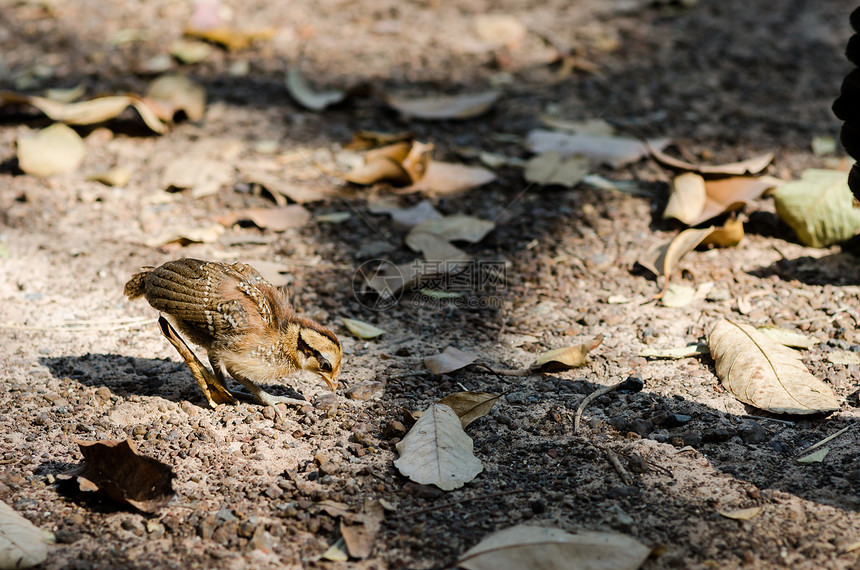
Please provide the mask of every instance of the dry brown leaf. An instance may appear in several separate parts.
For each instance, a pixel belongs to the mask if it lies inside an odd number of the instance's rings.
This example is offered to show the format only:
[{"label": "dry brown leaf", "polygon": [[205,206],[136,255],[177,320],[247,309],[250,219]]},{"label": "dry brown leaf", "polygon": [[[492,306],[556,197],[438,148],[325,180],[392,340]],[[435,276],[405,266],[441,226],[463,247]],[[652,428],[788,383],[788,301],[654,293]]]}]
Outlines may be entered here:
[{"label": "dry brown leaf", "polygon": [[669,241],[659,243],[652,247],[638,259],[639,263],[658,277],[663,276],[669,278],[682,257],[694,249],[714,230],[713,226],[702,229],[688,229],[681,232]]},{"label": "dry brown leaf", "polygon": [[470,255],[453,245],[446,239],[435,234],[424,232],[411,232],[407,235],[406,244],[415,251],[421,253],[426,261],[451,266],[444,269],[444,273],[453,273],[460,270],[462,267],[471,257]]},{"label": "dry brown leaf", "polygon": [[481,93],[456,96],[439,96],[411,99],[389,95],[385,97],[386,103],[404,116],[426,120],[460,120],[478,117],[491,109],[499,98],[500,92],[494,90]]},{"label": "dry brown leaf", "polygon": [[452,394],[438,401],[437,403],[446,405],[452,408],[459,418],[464,429],[475,420],[485,416],[493,407],[498,400],[500,396],[492,393],[467,391]]},{"label": "dry brown leaf", "polygon": [[289,93],[293,98],[297,102],[303,107],[310,110],[318,112],[343,101],[346,96],[346,92],[341,90],[315,91],[309,86],[301,73],[298,69],[293,69],[288,72],[286,79],[286,86]]},{"label": "dry brown leaf", "polygon": [[524,174],[526,181],[544,185],[558,185],[569,188],[576,186],[587,176],[590,170],[590,164],[586,157],[579,155],[574,155],[564,159],[557,151],[550,151],[535,156],[526,163]]},{"label": "dry brown leaf", "polygon": [[139,454],[131,440],[127,439],[122,441],[110,440],[93,442],[77,441],[84,459],[82,464],[65,474],[62,478],[69,479],[75,476],[81,491],[96,491],[107,496],[115,501],[128,504],[143,512],[152,513],[163,507],[173,496],[172,481],[176,476],[171,467],[155,459]]},{"label": "dry brown leaf", "polygon": [[168,48],[168,53],[181,63],[191,65],[204,61],[212,54],[214,50],[212,46],[202,41],[192,39],[180,38],[171,42]]},{"label": "dry brown leaf", "polygon": [[735,520],[747,521],[759,515],[762,509],[761,507],[752,507],[750,508],[732,510],[722,510],[716,511],[723,517]]},{"label": "dry brown leaf", "polygon": [[672,189],[663,214],[663,219],[674,218],[688,225],[693,221],[700,217],[705,207],[707,196],[705,181],[700,174],[690,172],[685,172],[673,178]]},{"label": "dry brown leaf", "polygon": [[277,232],[281,232],[287,229],[302,227],[310,221],[311,215],[309,211],[300,205],[295,204],[282,207],[268,208],[252,208],[218,217],[217,221],[228,228],[241,220],[249,220],[262,229],[267,229]]},{"label": "dry brown leaf", "polygon": [[592,339],[583,343],[559,349],[548,351],[544,353],[531,365],[530,370],[534,372],[558,372],[568,370],[580,366],[585,363],[589,352],[601,344],[603,339],[603,335],[599,335]]},{"label": "dry brown leaf", "polygon": [[478,359],[477,355],[460,350],[452,346],[448,346],[442,353],[425,357],[424,362],[425,366],[435,375],[447,374],[465,367],[473,363]]},{"label": "dry brown leaf", "polygon": [[409,152],[401,163],[405,171],[409,174],[410,180],[413,184],[418,183],[423,183],[428,173],[428,169],[432,163],[431,160],[433,149],[433,145],[414,141]]},{"label": "dry brown leaf", "polygon": [[190,243],[213,243],[217,241],[224,232],[224,227],[220,224],[216,224],[195,228],[180,227],[179,229],[167,229],[145,242],[148,247],[161,247],[168,244],[177,243],[184,246]]},{"label": "dry brown leaf", "polygon": [[167,74],[156,79],[148,86],[145,97],[155,102],[154,110],[161,120],[172,122],[178,112],[183,112],[190,121],[195,122],[202,120],[205,114],[206,102],[206,92],[203,86],[193,81],[184,75],[176,74]]},{"label": "dry brown leaf", "polygon": [[483,469],[480,461],[473,453],[473,441],[463,430],[461,422],[454,411],[448,406],[443,404],[432,404],[421,416],[396,447],[400,456],[394,463],[401,474],[420,484],[432,484],[444,490],[452,490],[462,486],[476,477]]},{"label": "dry brown leaf", "polygon": [[84,142],[74,130],[62,123],[56,123],[40,131],[33,133],[22,134],[17,141],[17,152],[19,167],[28,174],[43,177],[69,172],[78,168],[84,157],[86,151]]},{"label": "dry brown leaf", "polygon": [[809,373],[796,352],[774,341],[751,326],[723,319],[715,323],[708,336],[708,344],[715,363],[716,372],[726,390],[742,402],[771,413],[794,414],[801,415],[832,412],[839,409],[839,403],[831,387]]},{"label": "dry brown leaf", "polygon": [[221,189],[232,182],[234,175],[234,167],[224,160],[217,160],[203,156],[185,155],[177,158],[169,163],[162,174],[162,187],[169,191],[174,190],[189,189],[191,197],[196,199],[217,194]]},{"label": "dry brown leaf", "polygon": [[341,317],[341,320],[349,332],[361,339],[372,339],[385,333],[386,331],[368,323],[355,319],[345,317]]},{"label": "dry brown leaf", "polygon": [[484,185],[497,179],[495,174],[489,170],[478,166],[472,166],[436,161],[430,161],[426,166],[426,173],[413,184],[398,191],[400,193],[421,192],[433,195],[445,195],[468,190]]},{"label": "dry brown leaf", "polygon": [[29,568],[44,563],[47,557],[48,547],[45,533],[10,507],[4,502],[0,501],[0,569],[18,569]]},{"label": "dry brown leaf", "polygon": [[184,33],[187,37],[196,38],[215,44],[222,46],[231,51],[236,51],[248,48],[254,41],[261,40],[267,40],[273,37],[276,31],[274,27],[269,27],[257,30],[243,31],[236,30],[223,25],[204,28],[189,27],[185,29]]},{"label": "dry brown leaf", "polygon": [[274,162],[258,161],[239,165],[238,169],[244,180],[249,183],[260,185],[268,191],[279,206],[285,206],[288,199],[300,204],[326,200],[336,195],[336,192],[324,187],[299,185],[286,180],[283,175],[283,167]]},{"label": "dry brown leaf", "polygon": [[385,181],[389,182],[396,185],[402,185],[409,184],[411,181],[409,174],[404,168],[401,163],[389,157],[383,156],[370,161],[366,161],[365,164],[355,168],[345,175],[344,179],[355,184],[364,185],[369,185]]},{"label": "dry brown leaf", "polygon": [[367,498],[362,512],[356,516],[345,516],[340,523],[340,531],[346,545],[349,555],[354,558],[363,559],[371,554],[384,517],[383,506],[377,501]]},{"label": "dry brown leaf", "polygon": [[649,152],[659,163],[670,168],[708,175],[731,176],[740,176],[757,174],[764,170],[772,161],[774,157],[773,153],[766,153],[738,162],[719,165],[710,165],[694,164],[671,156],[663,152],[660,148],[652,147]]},{"label": "dry brown leaf", "polygon": [[466,215],[452,215],[443,217],[426,220],[414,226],[406,238],[406,243],[416,251],[422,251],[410,245],[410,235],[426,233],[434,234],[449,241],[465,241],[471,243],[477,243],[496,227],[494,222]]},{"label": "dry brown leaf", "polygon": [[362,130],[353,133],[353,140],[345,145],[344,148],[350,150],[364,150],[383,146],[405,141],[410,143],[415,137],[415,133],[408,131],[392,133]]},{"label": "dry brown leaf", "polygon": [[699,245],[714,245],[720,247],[732,247],[740,243],[745,234],[742,220],[735,218],[729,218],[722,226],[714,228],[713,230]]},{"label": "dry brown leaf", "polygon": [[669,143],[669,139],[654,139],[644,142],[632,138],[589,134],[585,133],[566,133],[537,129],[530,132],[527,137],[526,145],[531,152],[538,154],[554,151],[562,157],[567,157],[573,155],[583,155],[595,164],[606,164],[614,168],[619,168],[625,165],[639,160],[649,154],[649,148],[663,148]]},{"label": "dry brown leaf", "polygon": [[718,215],[742,208],[748,203],[761,197],[763,193],[779,184],[779,180],[769,177],[762,177],[758,178],[739,176],[715,180],[709,180],[705,182],[706,194],[706,202],[699,216],[690,220],[689,225],[698,225]]},{"label": "dry brown leaf", "polygon": [[616,570],[637,570],[650,555],[651,549],[633,538],[617,533],[593,531],[581,531],[571,534],[558,529],[524,525],[520,525],[490,534],[461,556],[453,565],[470,570],[516,570],[529,569],[552,570],[580,569],[597,570],[609,569]]}]

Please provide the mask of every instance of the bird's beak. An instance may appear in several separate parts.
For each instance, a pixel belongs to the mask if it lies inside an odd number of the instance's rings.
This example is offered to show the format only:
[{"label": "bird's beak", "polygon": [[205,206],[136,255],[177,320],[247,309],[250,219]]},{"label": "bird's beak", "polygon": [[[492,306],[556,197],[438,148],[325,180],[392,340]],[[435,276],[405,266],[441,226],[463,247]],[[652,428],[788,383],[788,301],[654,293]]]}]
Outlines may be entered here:
[{"label": "bird's beak", "polygon": [[326,383],[332,392],[336,391],[338,384],[338,380],[336,375],[331,373],[321,373],[319,374]]}]

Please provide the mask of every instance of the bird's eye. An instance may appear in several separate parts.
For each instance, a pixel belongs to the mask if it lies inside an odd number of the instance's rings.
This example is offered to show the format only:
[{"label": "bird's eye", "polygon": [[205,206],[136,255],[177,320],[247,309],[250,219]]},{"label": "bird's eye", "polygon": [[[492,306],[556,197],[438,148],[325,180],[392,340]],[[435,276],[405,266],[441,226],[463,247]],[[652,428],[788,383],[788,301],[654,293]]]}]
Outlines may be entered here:
[{"label": "bird's eye", "polygon": [[323,360],[320,364],[320,369],[324,372],[330,372],[332,371],[332,367],[331,363],[326,360]]}]

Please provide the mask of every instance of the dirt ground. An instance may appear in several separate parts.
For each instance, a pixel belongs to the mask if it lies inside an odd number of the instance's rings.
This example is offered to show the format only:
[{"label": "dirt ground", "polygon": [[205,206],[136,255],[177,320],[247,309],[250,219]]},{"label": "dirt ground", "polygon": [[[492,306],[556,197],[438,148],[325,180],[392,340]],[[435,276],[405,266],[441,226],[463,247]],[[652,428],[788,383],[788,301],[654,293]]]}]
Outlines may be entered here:
[{"label": "dirt ground", "polygon": [[[809,150],[812,137],[839,135],[830,107],[848,66],[843,57],[853,3],[846,0],[652,2],[641,0],[423,2],[224,2],[237,28],[275,27],[275,36],[237,53],[216,50],[205,62],[185,68],[208,92],[205,120],[179,124],[164,136],[148,135],[131,114],[105,127],[83,129],[88,156],[76,173],[44,179],[22,174],[15,158],[15,138],[50,121],[19,108],[0,110],[0,252],[0,362],[0,499],[55,537],[45,568],[435,568],[444,566],[489,533],[520,523],[623,532],[656,549],[643,568],[860,568],[859,366],[830,364],[826,353],[836,349],[860,350],[860,265],[849,252],[801,247],[766,198],[745,212],[747,235],[736,248],[692,252],[681,264],[689,284],[715,283],[707,296],[679,309],[638,302],[656,293],[659,285],[634,262],[648,247],[678,230],[660,218],[669,175],[649,160],[601,175],[617,180],[636,180],[649,197],[581,186],[571,190],[526,186],[519,168],[499,166],[496,181],[477,190],[431,199],[442,214],[465,213],[496,221],[496,229],[468,252],[506,267],[500,308],[446,308],[405,298],[378,312],[352,290],[356,267],[375,256],[403,263],[411,258],[390,218],[368,213],[368,200],[390,196],[406,207],[424,197],[394,194],[384,185],[306,206],[315,214],[351,211],[349,220],[275,232],[234,225],[212,244],[145,245],[165,230],[209,226],[217,216],[245,207],[270,207],[273,201],[242,183],[236,169],[246,160],[277,160],[283,179],[330,189],[343,183],[310,164],[338,167],[337,152],[358,129],[414,132],[443,159],[474,164],[479,150],[525,159],[522,138],[548,114],[571,119],[603,118],[633,136],[668,136],[691,156],[719,163],[773,150],[772,175],[794,179],[807,167],[847,167],[840,155],[817,156]],[[315,405],[287,409],[284,418],[252,402],[210,410],[187,370],[157,329],[151,307],[122,298],[122,285],[136,269],[183,256],[245,262],[282,273],[298,310],[333,327],[345,346],[341,390],[334,401],[314,378],[301,376],[292,387]],[[191,3],[91,0],[75,2],[0,0],[0,87],[35,93],[50,87],[85,86],[88,94],[142,92],[149,81],[145,64],[183,34]],[[745,406],[721,389],[709,357],[650,361],[637,355],[645,347],[670,348],[701,340],[711,322],[724,317],[797,329],[823,341],[803,355],[809,370],[831,384],[844,405],[828,418],[774,418]],[[467,427],[484,471],[470,483],[450,493],[411,483],[393,467],[405,410],[418,410],[461,389],[506,393],[490,414]],[[125,439],[176,469],[176,499],[153,516],[58,486],[57,476],[82,461],[75,440]],[[501,379],[475,366],[437,378],[425,371],[422,359],[450,345],[482,355],[501,368],[525,367],[541,352],[599,335],[606,337],[587,365],[569,372]],[[504,94],[492,113],[466,122],[402,120],[383,104],[382,94],[471,93],[496,85]],[[319,558],[339,536],[339,519],[317,506],[325,498],[359,510],[367,497],[390,505],[369,558],[335,563]],[[194,157],[228,164],[233,178],[212,196],[165,192],[162,173],[173,163]],[[319,88],[365,84],[373,90],[320,114],[302,110],[285,92],[284,73],[296,65]],[[474,19],[485,12],[513,15],[530,30],[519,46],[490,45],[475,38]],[[588,405],[580,433],[572,434],[573,413],[587,393],[631,376],[645,381],[642,392],[612,392]],[[796,464],[798,451],[847,426],[822,463]],[[548,39],[570,46],[579,63],[568,75],[547,63]],[[388,333],[372,341],[355,340],[339,322],[342,315],[372,322]],[[115,189],[86,179],[88,174],[115,166],[134,172],[127,186]],[[605,457],[614,450],[635,478],[626,485]],[[730,520],[717,511],[763,507],[751,521]]]}]

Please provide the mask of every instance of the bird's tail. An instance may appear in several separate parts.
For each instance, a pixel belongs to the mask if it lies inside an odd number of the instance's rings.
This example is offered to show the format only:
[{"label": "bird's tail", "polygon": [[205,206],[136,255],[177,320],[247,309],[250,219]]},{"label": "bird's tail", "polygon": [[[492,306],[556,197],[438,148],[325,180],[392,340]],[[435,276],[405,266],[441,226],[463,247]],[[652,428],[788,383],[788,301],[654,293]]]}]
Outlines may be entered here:
[{"label": "bird's tail", "polygon": [[137,299],[145,294],[145,279],[152,271],[155,267],[143,267],[139,273],[134,274],[124,287],[124,294],[131,300]]}]

